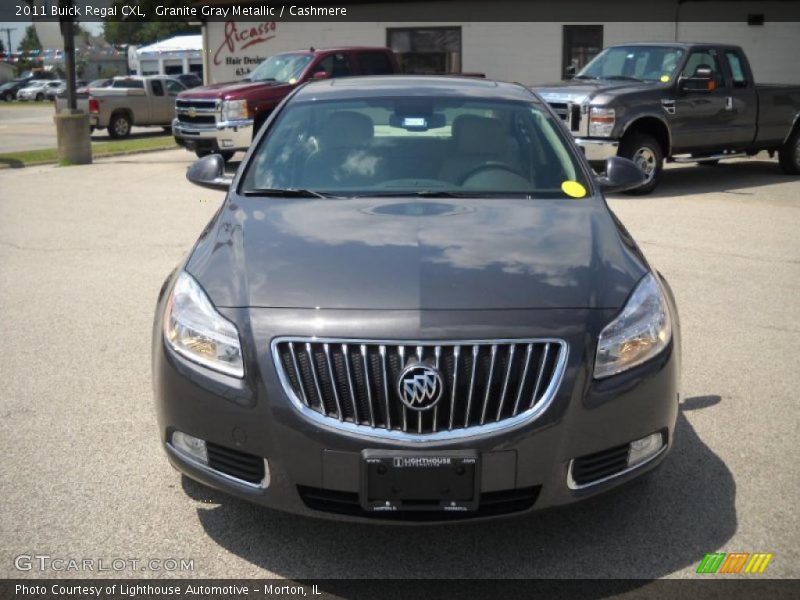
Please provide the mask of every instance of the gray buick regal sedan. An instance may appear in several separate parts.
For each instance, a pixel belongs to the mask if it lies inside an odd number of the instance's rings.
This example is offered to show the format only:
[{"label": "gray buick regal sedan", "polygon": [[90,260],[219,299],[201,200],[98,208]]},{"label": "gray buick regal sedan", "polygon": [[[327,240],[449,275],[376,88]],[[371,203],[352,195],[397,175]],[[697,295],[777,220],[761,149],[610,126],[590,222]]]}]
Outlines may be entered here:
[{"label": "gray buick regal sedan", "polygon": [[641,171],[624,158],[610,157],[603,177],[593,174],[562,122],[532,91],[518,85],[469,78],[395,76],[322,80],[299,87],[269,117],[232,180],[220,156],[210,155],[191,165],[187,177],[196,184],[228,191],[225,200],[183,263],[166,280],[159,295],[153,332],[152,367],[160,437],[171,464],[190,478],[261,505],[310,516],[376,521],[443,521],[513,515],[580,500],[636,478],[660,464],[672,444],[678,406],[680,359],[680,326],[671,290],[606,204],[603,193],[641,185]]}]

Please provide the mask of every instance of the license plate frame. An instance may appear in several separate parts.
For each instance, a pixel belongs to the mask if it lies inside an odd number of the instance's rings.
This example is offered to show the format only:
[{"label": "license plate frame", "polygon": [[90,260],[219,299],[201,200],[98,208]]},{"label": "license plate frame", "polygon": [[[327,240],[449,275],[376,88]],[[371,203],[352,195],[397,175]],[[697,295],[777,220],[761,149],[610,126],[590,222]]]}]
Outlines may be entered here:
[{"label": "license plate frame", "polygon": [[480,496],[480,457],[477,452],[469,450],[441,451],[419,451],[363,450],[361,457],[360,488],[359,500],[363,510],[374,512],[422,511],[469,512],[477,510]]}]

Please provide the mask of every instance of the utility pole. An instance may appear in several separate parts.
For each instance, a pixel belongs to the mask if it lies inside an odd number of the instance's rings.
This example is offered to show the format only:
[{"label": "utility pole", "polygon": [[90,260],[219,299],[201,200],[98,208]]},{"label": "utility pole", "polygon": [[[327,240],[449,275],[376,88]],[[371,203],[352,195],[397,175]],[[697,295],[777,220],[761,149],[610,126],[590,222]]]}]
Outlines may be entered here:
[{"label": "utility pole", "polygon": [[9,55],[13,52],[11,42],[11,33],[12,31],[16,31],[16,28],[0,28],[0,32],[6,32],[7,36],[8,43],[7,52]]},{"label": "utility pole", "polygon": [[67,91],[67,107],[60,110],[54,117],[56,128],[58,148],[59,163],[63,165],[92,163],[92,158],[89,120],[89,115],[77,109],[76,92],[74,21],[71,15],[74,0],[58,0],[60,11],[65,16],[60,18],[60,26],[62,35],[64,39],[64,51]]}]

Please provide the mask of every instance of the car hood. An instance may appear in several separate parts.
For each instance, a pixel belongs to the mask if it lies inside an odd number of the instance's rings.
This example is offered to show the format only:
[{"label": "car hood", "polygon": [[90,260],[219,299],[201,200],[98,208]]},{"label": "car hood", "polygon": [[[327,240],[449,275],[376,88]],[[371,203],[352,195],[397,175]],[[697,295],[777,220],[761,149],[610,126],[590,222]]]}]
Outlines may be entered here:
[{"label": "car hood", "polygon": [[609,95],[615,95],[651,89],[657,84],[646,82],[622,81],[615,80],[574,80],[542,85],[532,89],[548,103],[573,103],[580,104],[591,101],[594,97],[600,94]]},{"label": "car hood", "polygon": [[276,92],[291,87],[288,83],[278,82],[260,81],[256,82],[250,81],[238,81],[236,82],[227,82],[192,88],[182,92],[178,95],[182,99],[209,99],[245,97],[256,91],[262,91],[268,88],[273,88]]},{"label": "car hood", "polygon": [[418,309],[618,308],[647,269],[636,246],[616,224],[603,200],[531,200],[465,199],[441,201],[388,198],[368,199],[266,199],[231,197],[204,231],[186,266],[217,306],[352,309]]}]

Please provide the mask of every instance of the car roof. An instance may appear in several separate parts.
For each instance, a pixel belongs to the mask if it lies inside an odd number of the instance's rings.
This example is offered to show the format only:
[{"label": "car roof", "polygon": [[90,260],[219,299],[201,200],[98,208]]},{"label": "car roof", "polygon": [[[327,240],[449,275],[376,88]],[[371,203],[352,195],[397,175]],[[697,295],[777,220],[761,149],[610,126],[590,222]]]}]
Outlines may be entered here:
[{"label": "car roof", "polygon": [[740,49],[740,46],[730,44],[711,42],[679,42],[656,41],[652,42],[629,42],[611,45],[610,47],[642,46],[661,47],[675,47],[689,49],[696,47],[709,47],[732,48]]},{"label": "car roof", "polygon": [[321,99],[408,96],[459,96],[532,102],[540,102],[539,98],[529,89],[519,84],[502,82],[480,78],[453,75],[449,76],[392,75],[388,76],[374,76],[335,78],[311,82],[299,89],[295,97],[301,99],[312,97]]}]

